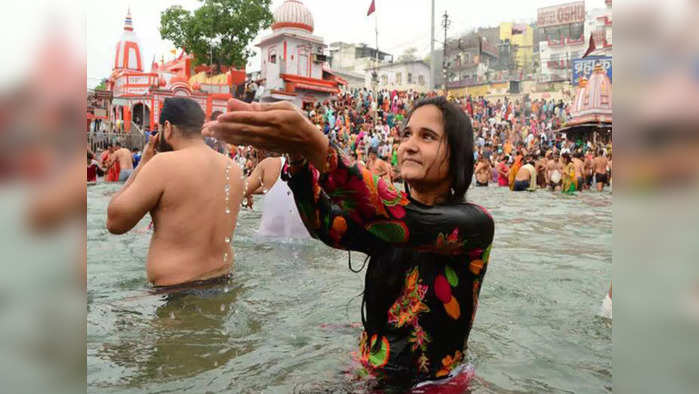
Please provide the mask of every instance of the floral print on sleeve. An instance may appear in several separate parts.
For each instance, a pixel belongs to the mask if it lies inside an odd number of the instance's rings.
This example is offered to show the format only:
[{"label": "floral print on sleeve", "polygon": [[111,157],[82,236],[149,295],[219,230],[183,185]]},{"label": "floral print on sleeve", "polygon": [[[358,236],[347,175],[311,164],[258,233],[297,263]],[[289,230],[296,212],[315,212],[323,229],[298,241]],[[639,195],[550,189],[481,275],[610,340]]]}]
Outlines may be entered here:
[{"label": "floral print on sleeve", "polygon": [[492,227],[492,220],[480,207],[465,203],[460,206],[443,205],[436,209],[410,200],[405,192],[400,191],[391,183],[374,175],[362,165],[354,161],[338,148],[331,144],[325,166],[322,172],[306,162],[294,165],[286,164],[283,174],[293,192],[302,219],[313,236],[334,247],[364,251],[367,245],[358,245],[352,240],[357,238],[359,232],[367,232],[358,237],[372,245],[387,243],[392,245],[412,247],[441,254],[458,255],[474,245],[482,245],[488,242],[488,226]]}]

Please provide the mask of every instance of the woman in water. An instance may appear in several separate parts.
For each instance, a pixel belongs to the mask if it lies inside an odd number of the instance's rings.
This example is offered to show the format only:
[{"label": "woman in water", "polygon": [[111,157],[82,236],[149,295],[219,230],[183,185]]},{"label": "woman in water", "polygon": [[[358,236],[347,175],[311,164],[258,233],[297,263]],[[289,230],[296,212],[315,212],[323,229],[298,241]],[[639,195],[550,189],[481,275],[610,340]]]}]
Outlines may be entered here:
[{"label": "woman in water", "polygon": [[205,126],[203,133],[237,144],[251,144],[260,148],[289,153],[290,159],[281,173],[293,192],[299,212],[311,235],[332,247],[363,252],[370,258],[366,274],[362,311],[363,332],[360,339],[359,358],[364,368],[382,382],[406,387],[436,384],[451,379],[450,385],[465,378],[468,373],[463,364],[467,340],[477,308],[479,293],[487,266],[494,229],[493,219],[482,207],[464,201],[473,174],[473,134],[469,120],[462,110],[438,96],[416,103],[407,116],[398,152],[400,174],[405,183],[405,192],[398,191],[394,186],[375,176],[336,147],[293,106],[285,102],[262,105],[230,100],[228,112]]},{"label": "woman in water", "polygon": [[244,199],[247,199],[245,206],[252,208],[253,203],[252,195],[259,192],[265,195],[264,199],[262,216],[257,234],[264,237],[287,239],[305,239],[310,237],[300,218],[292,196],[287,184],[279,179],[285,163],[285,157],[272,156],[262,160],[255,168],[245,182],[244,187]]}]

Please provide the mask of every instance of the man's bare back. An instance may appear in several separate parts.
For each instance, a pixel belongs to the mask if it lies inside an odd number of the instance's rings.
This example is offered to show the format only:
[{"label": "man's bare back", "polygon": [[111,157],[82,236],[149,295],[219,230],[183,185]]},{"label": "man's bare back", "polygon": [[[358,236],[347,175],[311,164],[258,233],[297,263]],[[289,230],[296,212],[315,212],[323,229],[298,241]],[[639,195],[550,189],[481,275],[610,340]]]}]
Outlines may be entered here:
[{"label": "man's bare back", "polygon": [[[150,212],[154,225],[146,266],[148,280],[157,286],[166,286],[219,277],[229,273],[233,265],[233,252],[231,244],[243,193],[242,171],[231,159],[213,150],[205,144],[200,132],[204,117],[202,111],[194,125],[182,130],[167,121],[161,129],[173,151],[155,154],[155,148],[159,143],[160,135],[153,136],[146,147],[140,163],[121,191],[114,195],[108,207],[107,229],[113,234],[122,234],[133,228],[146,213]],[[201,111],[196,102],[172,101],[181,105],[188,105],[187,113]]]},{"label": "man's bare back", "polygon": [[[149,250],[147,264],[148,280],[157,285],[167,285],[217,277],[230,272],[234,259],[231,243],[242,198],[242,171],[233,161],[207,147],[203,148],[170,152],[162,154],[165,182],[164,189],[159,202],[151,212],[154,224],[154,231]],[[228,201],[225,200],[225,185],[229,184]],[[228,166],[228,182],[225,174]]]},{"label": "man's bare back", "polygon": [[529,168],[527,168],[523,165],[518,171],[516,175],[515,176],[515,181],[523,181],[530,180],[532,176],[532,174]]},{"label": "man's bare back", "polygon": [[582,160],[576,157],[572,157],[571,159],[574,165],[575,169],[575,173],[576,177],[581,179],[583,178],[585,173],[584,168],[584,164]]},{"label": "man's bare back", "polygon": [[[230,245],[242,198],[242,171],[233,161],[204,145],[176,151],[156,154],[144,167],[127,194],[118,197],[125,199],[113,201],[109,208],[118,211],[121,205],[140,203],[129,200],[135,194],[142,194],[152,205],[149,209],[143,206],[142,210],[150,212],[154,225],[146,266],[148,280],[159,287],[218,277],[229,272],[233,264],[233,251]],[[127,232],[128,228],[111,227],[108,221],[109,231],[116,233]],[[227,202],[225,187],[227,182],[230,187]],[[229,167],[227,180],[225,171]]]},{"label": "man's bare back", "polygon": [[607,172],[608,163],[607,159],[603,156],[596,156],[593,161],[593,165],[595,173],[600,174],[606,174]]},{"label": "man's bare back", "polygon": [[130,151],[126,148],[123,147],[115,151],[113,155],[114,159],[118,161],[120,165],[120,170],[126,170],[133,169],[133,159]]}]

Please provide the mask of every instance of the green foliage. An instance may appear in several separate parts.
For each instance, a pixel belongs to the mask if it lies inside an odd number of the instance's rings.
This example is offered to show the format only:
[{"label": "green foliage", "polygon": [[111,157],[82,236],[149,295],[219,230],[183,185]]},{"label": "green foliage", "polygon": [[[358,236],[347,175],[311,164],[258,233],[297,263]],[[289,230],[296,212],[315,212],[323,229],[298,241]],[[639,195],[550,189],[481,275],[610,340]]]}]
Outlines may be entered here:
[{"label": "green foliage", "polygon": [[171,6],[161,13],[160,30],[161,38],[171,40],[177,47],[182,48],[194,56],[195,64],[212,64],[239,67],[244,67],[253,52],[246,48],[259,31],[270,26],[274,20],[269,8],[272,0],[199,0],[204,4],[193,12],[188,11],[179,6]]},{"label": "green foliage", "polygon": [[106,90],[106,86],[107,80],[106,78],[103,78],[100,82],[95,88],[95,90]]},{"label": "green foliage", "polygon": [[418,59],[416,54],[417,50],[418,49],[414,47],[410,47],[405,50],[403,54],[398,57],[397,61],[400,62],[409,61],[413,61]]}]

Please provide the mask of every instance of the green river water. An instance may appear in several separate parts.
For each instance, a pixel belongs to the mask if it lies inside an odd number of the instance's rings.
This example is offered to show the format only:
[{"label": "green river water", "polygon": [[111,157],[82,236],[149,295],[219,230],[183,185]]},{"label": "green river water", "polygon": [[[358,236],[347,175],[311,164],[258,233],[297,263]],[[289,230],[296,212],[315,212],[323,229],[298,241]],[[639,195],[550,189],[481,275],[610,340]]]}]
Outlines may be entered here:
[{"label": "green river water", "polygon": [[[148,214],[131,232],[118,236],[109,234],[105,228],[107,201],[122,185],[100,184],[87,188],[87,253],[88,263],[87,374],[88,392],[215,393],[362,392],[362,384],[346,378],[361,330],[360,306],[364,272],[356,274],[347,268],[347,252],[332,249],[315,240],[298,243],[271,242],[254,236],[262,216],[263,198],[256,197],[255,211],[242,209],[234,241],[236,260],[234,277],[231,283],[213,294],[172,297],[150,294],[144,265],[150,238]],[[470,188],[468,198],[488,209],[496,222],[495,237],[488,270],[481,292],[478,311],[468,343],[467,358],[477,373],[470,387],[474,393],[600,393],[612,391],[611,321],[598,316],[600,305],[611,281],[612,197],[609,192],[565,196],[544,191],[515,193],[492,186],[488,188]],[[361,265],[364,255],[352,253],[353,267]]]}]

